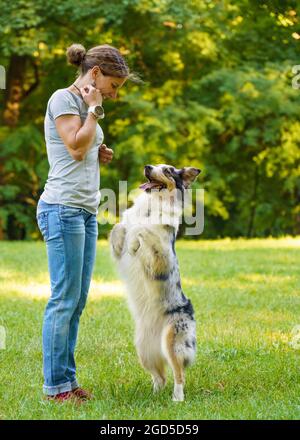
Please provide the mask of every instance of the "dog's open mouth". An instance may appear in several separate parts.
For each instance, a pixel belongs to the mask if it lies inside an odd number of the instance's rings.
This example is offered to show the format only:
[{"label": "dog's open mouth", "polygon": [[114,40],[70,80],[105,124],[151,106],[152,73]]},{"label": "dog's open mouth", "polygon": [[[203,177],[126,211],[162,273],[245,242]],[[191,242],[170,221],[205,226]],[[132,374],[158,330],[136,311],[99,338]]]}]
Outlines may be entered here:
[{"label": "dog's open mouth", "polygon": [[158,188],[160,189],[166,187],[164,183],[153,180],[148,180],[148,182],[144,183],[139,186],[139,188],[145,190],[147,189]]}]

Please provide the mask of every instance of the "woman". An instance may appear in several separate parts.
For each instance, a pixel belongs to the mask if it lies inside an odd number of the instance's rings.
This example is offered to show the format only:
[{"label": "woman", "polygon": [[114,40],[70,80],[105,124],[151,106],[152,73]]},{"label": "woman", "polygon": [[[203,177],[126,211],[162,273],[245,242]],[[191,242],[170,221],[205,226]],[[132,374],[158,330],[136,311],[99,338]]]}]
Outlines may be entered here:
[{"label": "woman", "polygon": [[51,286],[51,295],[45,310],[43,326],[43,360],[44,382],[43,390],[48,399],[63,401],[71,399],[81,401],[93,397],[90,393],[79,387],[76,377],[76,369],[74,355],[80,316],[85,307],[95,259],[98,228],[96,217],[100,200],[100,180],[99,163],[110,163],[114,152],[103,144],[103,132],[97,121],[104,117],[102,99],[116,98],[118,90],[129,77],[132,81],[139,78],[129,71],[128,66],[118,50],[110,45],[101,45],[86,51],[82,45],[74,44],[67,49],[67,58],[70,63],[79,67],[77,78],[73,84],[66,88],[55,91],[48,101],[44,126],[48,159],[50,167],[47,181],[37,207],[37,223],[46,243]]}]

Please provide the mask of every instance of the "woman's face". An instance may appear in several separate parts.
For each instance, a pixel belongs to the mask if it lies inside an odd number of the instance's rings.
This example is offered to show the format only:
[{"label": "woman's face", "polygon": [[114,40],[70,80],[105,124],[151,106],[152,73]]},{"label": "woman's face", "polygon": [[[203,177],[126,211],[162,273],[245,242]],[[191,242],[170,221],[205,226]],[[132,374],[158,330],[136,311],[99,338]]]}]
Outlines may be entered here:
[{"label": "woman's face", "polygon": [[125,82],[127,78],[121,78],[110,76],[104,76],[99,68],[96,66],[91,69],[92,86],[93,84],[95,88],[99,89],[103,97],[103,100],[108,99],[116,99],[118,91],[122,86]]}]

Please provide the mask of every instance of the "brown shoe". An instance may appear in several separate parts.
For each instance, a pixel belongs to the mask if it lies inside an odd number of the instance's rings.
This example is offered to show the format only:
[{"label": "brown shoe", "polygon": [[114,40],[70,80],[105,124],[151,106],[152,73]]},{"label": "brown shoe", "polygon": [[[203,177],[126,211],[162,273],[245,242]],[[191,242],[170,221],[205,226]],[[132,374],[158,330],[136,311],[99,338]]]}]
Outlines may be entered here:
[{"label": "brown shoe", "polygon": [[84,400],[90,400],[94,398],[94,395],[91,393],[79,387],[73,390],[72,389],[72,393],[78,398]]},{"label": "brown shoe", "polygon": [[52,395],[47,395],[46,398],[48,400],[60,402],[68,401],[72,401],[78,403],[78,397],[76,397],[72,391],[68,391],[66,392],[58,393],[58,394],[51,396]]}]

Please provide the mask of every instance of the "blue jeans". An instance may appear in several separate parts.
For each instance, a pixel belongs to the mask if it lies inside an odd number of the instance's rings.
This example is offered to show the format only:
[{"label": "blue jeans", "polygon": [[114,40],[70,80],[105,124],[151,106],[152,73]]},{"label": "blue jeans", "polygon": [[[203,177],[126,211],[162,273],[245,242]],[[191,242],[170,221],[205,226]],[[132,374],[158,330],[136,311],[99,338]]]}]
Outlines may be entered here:
[{"label": "blue jeans", "polygon": [[36,216],[39,228],[46,243],[51,287],[51,295],[45,310],[43,326],[43,360],[44,382],[43,390],[45,394],[52,395],[73,390],[79,386],[76,379],[76,370],[74,354],[78,331],[79,320],[86,303],[96,255],[96,246],[98,234],[98,224],[95,216],[82,208],[76,208],[58,204],[49,204],[40,199],[37,208]]}]

